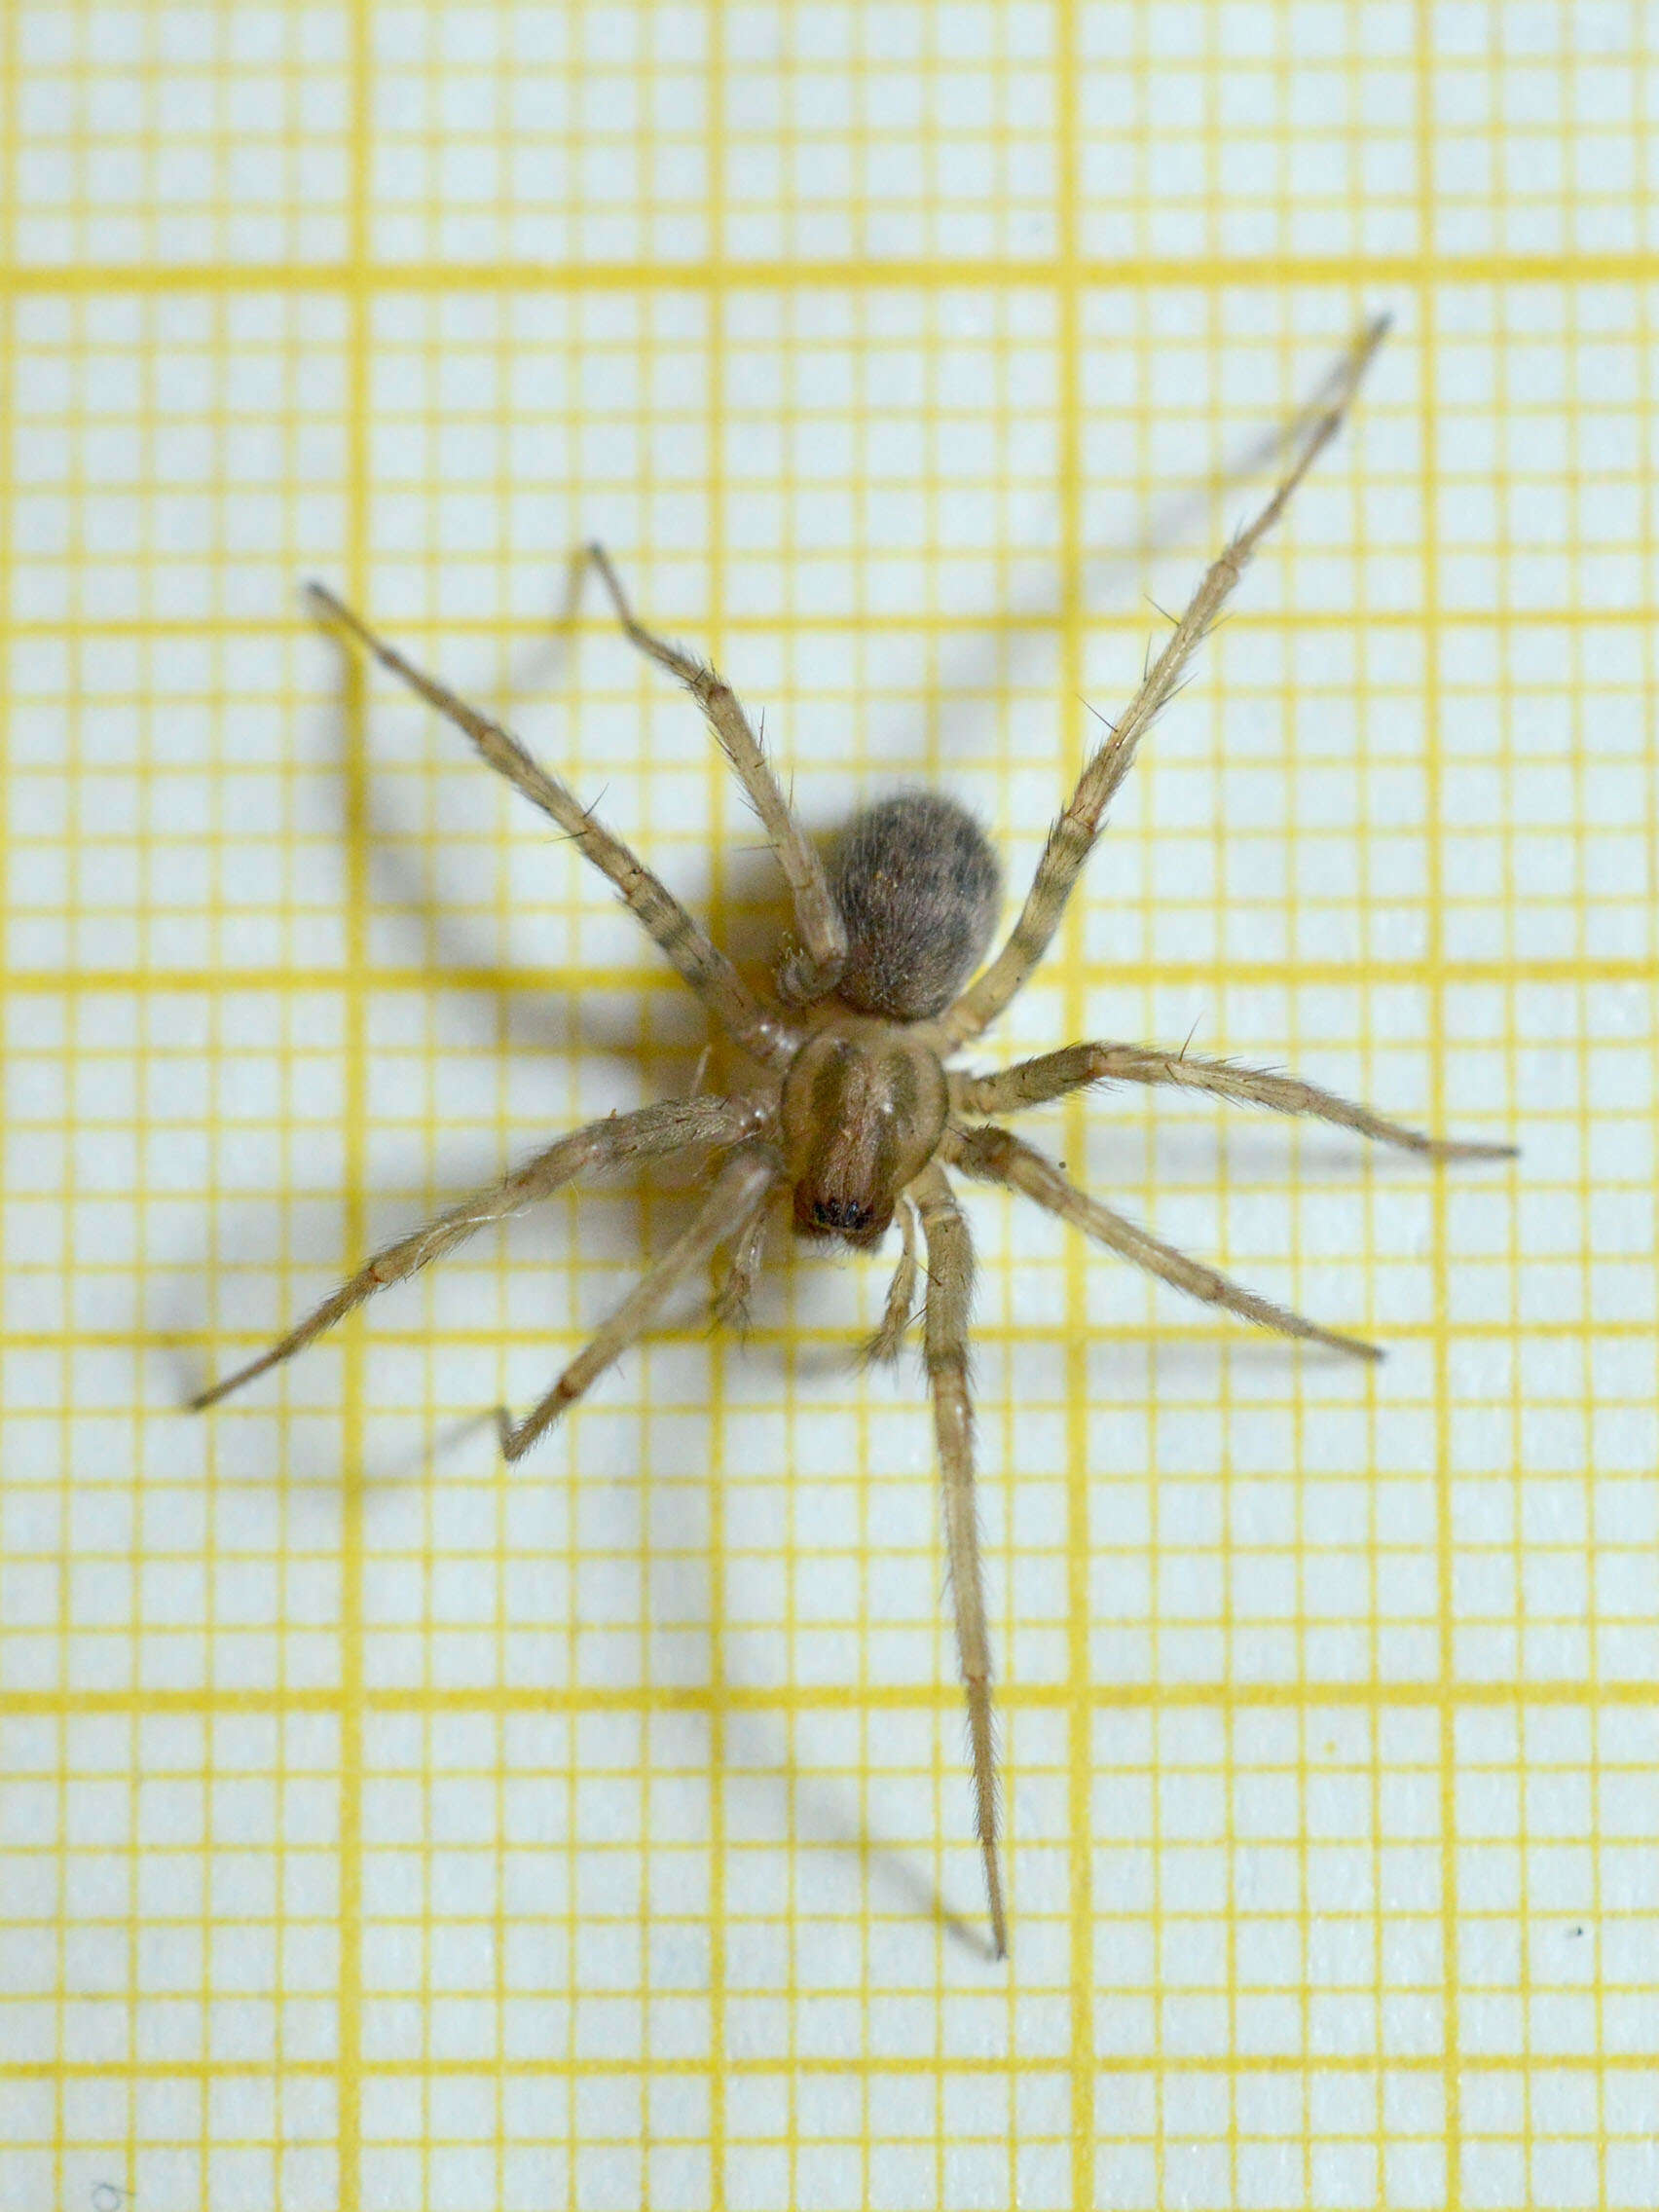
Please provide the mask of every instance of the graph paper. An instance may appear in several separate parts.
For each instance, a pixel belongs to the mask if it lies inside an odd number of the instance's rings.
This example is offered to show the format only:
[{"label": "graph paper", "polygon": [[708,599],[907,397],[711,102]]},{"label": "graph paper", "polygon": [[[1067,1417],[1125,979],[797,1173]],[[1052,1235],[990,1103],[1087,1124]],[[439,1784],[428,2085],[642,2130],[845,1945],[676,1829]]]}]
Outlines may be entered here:
[{"label": "graph paper", "polygon": [[[1654,318],[1652,8],[1598,0],[1282,0],[1282,5],[11,4],[0,15],[0,617],[8,771],[0,1370],[0,2203],[69,2211],[1650,2206],[1659,2201],[1659,1482],[1655,1482]],[[1430,1169],[1338,1131],[1124,1090],[1034,1116],[1034,1142],[1188,1251],[1389,1350],[1377,1372],[1299,1354],[1153,1285],[998,1193],[970,1197],[984,1535],[1006,1771],[1012,1957],[987,1960],[923,1381],[848,1355],[880,1313],[886,1270],[776,1248],[741,1341],[687,1299],[520,1465],[502,1465],[493,1408],[524,1410],[686,1216],[673,1180],[584,1189],[479,1238],[207,1418],[182,1410],[395,1235],[577,1122],[690,1088],[706,1030],[693,1001],[569,847],[452,730],[343,656],[299,599],[325,579],[474,701],[505,718],[758,973],[781,923],[756,828],[690,705],[571,587],[571,553],[603,537],[642,609],[726,669],[751,703],[815,835],[864,797],[920,783],[957,794],[987,824],[1016,898],[1086,752],[1137,682],[1149,640],[1265,491],[1275,438],[1371,313],[1395,327],[1346,427],[1159,725],[1039,977],[980,1065],[1096,1035],[1273,1063],[1445,1131],[1522,1147],[1514,1165]]]}]

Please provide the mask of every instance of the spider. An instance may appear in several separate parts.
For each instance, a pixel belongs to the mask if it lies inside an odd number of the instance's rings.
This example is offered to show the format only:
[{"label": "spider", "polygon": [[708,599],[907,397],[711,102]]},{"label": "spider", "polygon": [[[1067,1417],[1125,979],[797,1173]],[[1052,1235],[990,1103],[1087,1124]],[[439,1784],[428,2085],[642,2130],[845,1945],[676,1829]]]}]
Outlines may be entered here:
[{"label": "spider", "polygon": [[1388,318],[1369,323],[1308,421],[1273,495],[1213,564],[1052,827],[1017,921],[986,966],[1001,897],[1000,869],[980,828],[947,797],[903,793],[855,814],[828,868],[794,817],[740,701],[717,672],[640,622],[603,547],[586,549],[627,638],[691,692],[765,830],[790,889],[799,942],[785,947],[771,994],[754,988],[666,887],[509,733],[406,660],[320,584],[309,587],[314,608],[467,734],[485,759],[546,814],[605,874],[719,1027],[763,1072],[749,1088],[649,1104],[570,1132],[498,1182],[379,1252],[270,1349],[192,1401],[201,1411],[297,1352],[367,1299],[586,1171],[703,1153],[712,1183],[692,1220],[517,1425],[498,1414],[503,1455],[516,1461],[645,1331],[674,1287],[729,1249],[716,1316],[739,1314],[761,1263],[771,1200],[788,1192],[795,1234],[872,1253],[898,1218],[901,1249],[870,1357],[897,1357],[909,1327],[924,1248],[923,1343],[935,1422],[956,1641],[969,1719],[975,1810],[995,1956],[1007,1956],[989,1642],[977,1522],[969,1369],[972,1239],[946,1169],[1016,1191],[1169,1285],[1284,1336],[1376,1361],[1380,1347],[1315,1324],[1185,1255],[1084,1192],[999,1119],[1103,1082],[1173,1087],[1327,1122],[1435,1160],[1511,1158],[1511,1146],[1436,1140],[1288,1074],[1122,1042],[1082,1042],[984,1076],[946,1066],[1004,1012],[1042,960],[1142,737],[1170,699],[1258,545],[1339,426]]}]

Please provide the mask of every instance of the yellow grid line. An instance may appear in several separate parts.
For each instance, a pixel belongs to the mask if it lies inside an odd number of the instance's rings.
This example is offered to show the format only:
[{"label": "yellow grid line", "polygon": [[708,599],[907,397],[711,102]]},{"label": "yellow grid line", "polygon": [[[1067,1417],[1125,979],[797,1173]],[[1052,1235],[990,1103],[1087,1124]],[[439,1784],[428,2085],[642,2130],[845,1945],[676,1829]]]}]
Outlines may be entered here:
[{"label": "yellow grid line", "polygon": [[[1459,2201],[1464,2156],[1461,2087],[1463,2046],[1459,2008],[1460,1921],[1457,1848],[1457,1772],[1455,1713],[1443,1706],[1440,1724],[1440,1938],[1447,1967],[1441,2038],[1446,2157],[1453,2202]],[[1447,1226],[1444,1183],[1437,1177],[1432,1188],[1433,1218],[1436,1521],[1439,1666],[1443,1682],[1455,1680],[1456,1549],[1449,1477],[1451,1464],[1447,1395],[1450,1381],[1444,1241]],[[1440,831],[1444,809],[1440,734],[1441,728],[1438,543],[1431,528],[1423,541],[1426,723],[1428,952],[1431,970],[1439,971],[1445,940],[1440,903],[1445,891],[1445,866]],[[1417,286],[1417,325],[1420,354],[1420,460],[1425,513],[1433,513],[1439,498],[1437,400],[1440,383],[1436,346],[1437,296],[1425,270]],[[1417,162],[1419,221],[1432,227],[1434,217],[1431,56],[1434,22],[1430,0],[1415,0],[1419,97]],[[1436,1127],[1445,1109],[1446,1009],[1437,972],[1431,984],[1432,1026],[1429,1067]]]},{"label": "yellow grid line", "polygon": [[[711,1684],[709,1753],[709,1992],[708,2148],[710,2212],[723,2212],[727,2201],[727,2118],[724,2059],[728,2041],[726,1996],[729,1969],[727,1941],[727,1737],[723,1713],[726,1673],[726,1606],[720,1564],[724,1555],[725,1412],[723,1352],[716,1348],[709,1361],[709,1438],[712,1475],[709,1517]],[[728,517],[722,452],[726,392],[725,325],[718,310],[707,316],[708,551],[710,649],[719,666],[727,654],[725,585]],[[708,94],[713,114],[726,112],[725,21],[716,0],[705,11],[708,62]],[[717,267],[725,254],[723,150],[718,131],[710,141],[707,214]],[[733,818],[723,764],[709,746],[705,761],[706,818],[729,833]],[[725,904],[728,874],[722,839],[710,855],[710,897],[717,914]]]},{"label": "yellow grid line", "polygon": [[[360,1332],[352,1332],[344,1353],[342,1382],[344,1486],[342,1547],[340,1850],[340,1975],[337,2006],[338,2193],[342,2212],[356,2212],[363,2199],[362,2067],[363,2052],[365,1623],[364,1618],[365,1346]],[[349,482],[344,566],[351,604],[369,605],[371,580],[370,289],[372,0],[350,0],[350,71],[353,89],[349,134],[347,334]],[[345,1218],[348,1265],[360,1265],[369,1243],[365,1191],[367,1167],[367,1009],[371,985],[367,915],[369,896],[368,681],[361,663],[351,655],[343,676],[346,744],[345,832],[348,854],[346,965]]]},{"label": "yellow grid line", "polygon": [[340,263],[206,262],[18,264],[0,272],[0,287],[17,297],[142,296],[290,288],[296,292],[405,294],[676,292],[786,291],[820,282],[858,292],[1054,291],[1070,278],[1088,288],[1239,290],[1287,286],[1389,294],[1421,286],[1649,284],[1659,269],[1659,251],[1588,252],[1582,254],[1481,253],[1361,254],[1350,258],[1297,254],[1142,257],[1122,261],[1079,254],[1075,259],[961,257],[939,262],[899,258],[769,260],[763,257],[619,261],[568,264],[459,261],[453,264],[388,261],[355,274]]},{"label": "yellow grid line", "polygon": [[[1071,1240],[1065,1256],[1065,1314],[1070,1343],[1066,1431],[1067,1645],[1072,1687],[1067,1810],[1071,1840],[1068,1872],[1071,1957],[1075,1962],[1089,1956],[1094,1916],[1089,1816],[1092,1716],[1085,1688],[1088,1680],[1090,1502],[1087,1479],[1088,1388],[1083,1334],[1088,1312],[1085,1262],[1080,1239]],[[1085,470],[1081,295],[1077,278],[1080,133],[1078,80],[1081,64],[1079,10],[1071,4],[1061,10],[1061,102],[1057,137],[1061,240],[1060,330],[1062,567],[1059,678],[1063,696],[1078,697],[1085,687],[1082,584],[1086,553],[1081,493]],[[1071,2196],[1080,2207],[1092,2201],[1095,2150],[1095,2046],[1091,2006],[1084,1977],[1074,1971],[1068,2026],[1071,2044]],[[1082,1037],[1088,1028],[1076,967],[1082,944],[1081,917],[1075,909],[1066,917],[1062,946],[1068,969],[1063,996],[1067,1033]],[[1068,1145],[1081,1153],[1085,1140],[1080,1100],[1065,1111]],[[1064,764],[1082,766],[1075,736]],[[1018,1842],[1011,1817],[1009,1851]]]}]

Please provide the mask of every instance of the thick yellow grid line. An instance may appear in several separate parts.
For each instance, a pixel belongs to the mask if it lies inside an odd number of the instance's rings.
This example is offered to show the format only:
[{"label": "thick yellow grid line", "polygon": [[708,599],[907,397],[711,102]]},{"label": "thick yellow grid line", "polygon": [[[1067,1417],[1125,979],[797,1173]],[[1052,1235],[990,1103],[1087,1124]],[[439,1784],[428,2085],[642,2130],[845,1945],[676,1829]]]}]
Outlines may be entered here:
[{"label": "thick yellow grid line", "polygon": [[[1122,261],[1079,254],[1075,259],[954,257],[945,262],[898,258],[771,260],[760,258],[586,262],[565,266],[536,262],[387,263],[362,273],[376,290],[409,294],[671,292],[722,293],[827,283],[863,291],[921,292],[1059,286],[1064,281],[1142,290],[1353,286],[1371,294],[1402,291],[1431,278],[1442,284],[1641,284],[1651,280],[1659,257],[1654,250],[1612,252],[1591,250],[1582,254],[1471,253],[1365,254],[1340,257],[1299,254],[1142,257]],[[265,290],[274,284],[305,292],[356,292],[360,279],[339,262],[263,264],[171,260],[160,263],[13,264],[4,274],[5,288],[18,296],[144,295]]]}]

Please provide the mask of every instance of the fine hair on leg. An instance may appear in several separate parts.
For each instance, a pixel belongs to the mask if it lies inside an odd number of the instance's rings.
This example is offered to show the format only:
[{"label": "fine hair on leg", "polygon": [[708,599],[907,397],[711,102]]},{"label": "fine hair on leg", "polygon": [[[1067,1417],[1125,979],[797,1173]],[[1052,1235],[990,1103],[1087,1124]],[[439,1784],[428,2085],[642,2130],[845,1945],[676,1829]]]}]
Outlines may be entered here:
[{"label": "fine hair on leg", "polygon": [[994,1117],[1044,1104],[1088,1087],[1120,1082],[1183,1088],[1293,1116],[1309,1117],[1352,1130],[1375,1141],[1441,1161],[1508,1159],[1516,1156],[1512,1145],[1434,1138],[1290,1074],[1125,1043],[1103,1042],[1073,1045],[987,1076],[951,1076],[952,1109],[969,1117]]},{"label": "fine hair on leg", "polygon": [[626,636],[643,652],[679,680],[693,696],[767,833],[791,892],[800,944],[785,962],[778,982],[791,1003],[806,1004],[832,991],[847,957],[847,934],[830,889],[821,856],[800,828],[738,697],[713,666],[682,650],[639,621],[605,547],[594,541],[587,549]]},{"label": "fine hair on leg", "polygon": [[700,1146],[736,1144],[766,1124],[771,1109],[764,1099],[706,1095],[690,1100],[667,1101],[597,1122],[566,1135],[491,1187],[446,1210],[425,1226],[383,1248],[269,1350],[191,1400],[192,1410],[204,1410],[270,1369],[287,1360],[374,1294],[404,1279],[449,1252],[481,1228],[507,1218],[588,1171],[625,1166],[634,1161],[660,1160]]},{"label": "fine hair on leg", "polygon": [[901,1196],[896,1210],[901,1227],[902,1251],[888,1289],[882,1321],[863,1346],[861,1365],[888,1364],[898,1358],[912,1319],[918,1272],[916,1211],[908,1198]]},{"label": "fine hair on leg", "polygon": [[1009,1131],[992,1125],[971,1128],[951,1124],[940,1154],[970,1177],[1014,1189],[1160,1279],[1207,1305],[1219,1307],[1274,1333],[1317,1344],[1351,1356],[1377,1362],[1384,1356],[1381,1347],[1360,1339],[1329,1330],[1241,1285],[1215,1269],[1190,1258],[1080,1190],[1059,1168]]},{"label": "fine hair on leg", "polygon": [[1139,742],[1179,688],[1192,657],[1217,619],[1262,538],[1273,527],[1312,463],[1340,427],[1357,384],[1385,334],[1389,318],[1382,315],[1369,324],[1355,345],[1326,405],[1313,416],[1293,464],[1260,511],[1210,567],[1165,644],[1149,667],[1139,690],[1083,771],[1072,799],[1051,830],[1022,911],[998,955],[928,1031],[942,1051],[951,1051],[980,1034],[1007,1007],[1041,960],[1059,923],[1072,889],[1098,835],[1105,810],[1130,768]]},{"label": "fine hair on leg", "polygon": [[392,674],[468,736],[486,761],[557,824],[620,893],[622,900],[725,1033],[764,1065],[782,1068],[801,1042],[795,1032],[757,1000],[725,956],[656,875],[576,800],[566,786],[537,763],[521,742],[386,643],[336,595],[315,581],[308,587],[310,599],[326,619],[343,629]]},{"label": "fine hair on leg", "polygon": [[734,1240],[727,1272],[711,1304],[711,1321],[746,1332],[749,1322],[751,1297],[762,1265],[771,1221],[769,1199],[760,1203],[741,1235]]},{"label": "fine hair on leg", "polygon": [[925,1348],[940,1460],[945,1543],[960,1669],[968,1707],[977,1830],[980,1846],[994,1951],[999,1960],[1007,1956],[1007,1922],[998,1846],[998,1794],[989,1644],[977,1505],[968,1367],[973,1251],[967,1225],[944,1172],[935,1161],[911,1185],[927,1248]]}]

